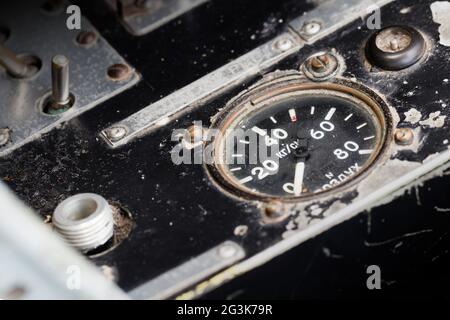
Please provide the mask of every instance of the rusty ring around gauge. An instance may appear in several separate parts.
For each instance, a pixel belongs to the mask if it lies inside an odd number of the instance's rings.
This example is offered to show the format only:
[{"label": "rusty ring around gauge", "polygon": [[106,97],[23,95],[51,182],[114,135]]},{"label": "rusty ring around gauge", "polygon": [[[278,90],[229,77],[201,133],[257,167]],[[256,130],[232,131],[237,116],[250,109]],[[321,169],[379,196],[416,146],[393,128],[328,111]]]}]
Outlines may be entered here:
[{"label": "rusty ring around gauge", "polygon": [[[289,74],[275,78],[270,81],[264,81],[234,98],[225,107],[212,121],[211,129],[219,129],[221,133],[218,139],[213,139],[205,144],[205,148],[212,148],[213,164],[204,164],[210,179],[225,193],[240,200],[271,202],[271,201],[296,202],[311,200],[321,196],[345,191],[364,179],[373,167],[383,161],[386,157],[388,148],[392,141],[393,129],[392,118],[387,103],[377,94],[370,89],[358,83],[342,78],[335,78],[325,82],[312,82],[299,74],[297,75]],[[220,145],[224,138],[223,133],[244,117],[249,114],[270,106],[274,102],[293,96],[299,96],[312,93],[346,98],[378,117],[375,121],[378,135],[377,148],[372,157],[356,176],[340,185],[328,190],[305,196],[293,197],[274,196],[252,191],[240,185],[226,169],[227,165],[221,164],[218,160],[220,156]]]}]

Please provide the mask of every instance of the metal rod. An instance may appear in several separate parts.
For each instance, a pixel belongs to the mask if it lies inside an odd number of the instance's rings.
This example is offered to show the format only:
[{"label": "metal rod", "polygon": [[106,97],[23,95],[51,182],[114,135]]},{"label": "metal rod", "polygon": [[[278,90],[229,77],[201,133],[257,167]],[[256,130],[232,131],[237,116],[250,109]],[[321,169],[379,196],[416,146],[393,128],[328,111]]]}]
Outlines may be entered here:
[{"label": "metal rod", "polygon": [[30,73],[30,66],[19,59],[12,51],[1,45],[0,46],[0,64],[13,76],[18,78],[22,78],[27,77]]},{"label": "metal rod", "polygon": [[68,104],[70,100],[69,85],[69,62],[68,58],[63,55],[55,55],[52,60],[52,96],[55,103],[59,105],[64,105]]}]

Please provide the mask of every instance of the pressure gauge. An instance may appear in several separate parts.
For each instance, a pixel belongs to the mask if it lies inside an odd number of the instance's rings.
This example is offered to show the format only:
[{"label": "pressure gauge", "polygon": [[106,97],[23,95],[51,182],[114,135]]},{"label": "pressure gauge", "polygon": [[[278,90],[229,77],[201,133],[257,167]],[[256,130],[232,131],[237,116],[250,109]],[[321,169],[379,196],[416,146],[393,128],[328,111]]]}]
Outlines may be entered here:
[{"label": "pressure gauge", "polygon": [[294,78],[290,76],[284,81],[279,79],[256,87],[233,101],[219,116],[213,127],[221,133],[211,142],[214,162],[207,166],[213,177],[230,192],[252,199],[292,199],[309,198],[344,187],[360,179],[380,157],[390,137],[391,127],[388,108],[381,98],[366,88],[346,80],[336,80],[326,83],[318,83],[308,82],[301,77]]}]

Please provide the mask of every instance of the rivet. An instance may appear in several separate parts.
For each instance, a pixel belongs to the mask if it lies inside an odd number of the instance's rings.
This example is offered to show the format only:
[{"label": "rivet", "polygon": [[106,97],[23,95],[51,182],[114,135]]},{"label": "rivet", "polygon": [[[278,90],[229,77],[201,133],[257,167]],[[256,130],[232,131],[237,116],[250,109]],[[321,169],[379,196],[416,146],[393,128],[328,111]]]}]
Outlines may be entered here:
[{"label": "rivet", "polygon": [[77,43],[82,46],[84,47],[88,47],[94,44],[97,40],[97,35],[95,32],[91,31],[81,31],[78,35],[76,39]]},{"label": "rivet", "polygon": [[312,36],[317,34],[322,28],[321,24],[318,22],[312,21],[304,24],[304,25],[302,28],[301,33],[308,36]]},{"label": "rivet", "polygon": [[110,79],[114,81],[119,81],[128,79],[131,75],[131,69],[130,67],[126,65],[121,63],[117,63],[110,66],[107,71],[107,74]]},{"label": "rivet", "polygon": [[288,50],[291,49],[294,43],[293,42],[290,38],[284,37],[282,38],[277,40],[274,45],[275,49],[283,52]]}]

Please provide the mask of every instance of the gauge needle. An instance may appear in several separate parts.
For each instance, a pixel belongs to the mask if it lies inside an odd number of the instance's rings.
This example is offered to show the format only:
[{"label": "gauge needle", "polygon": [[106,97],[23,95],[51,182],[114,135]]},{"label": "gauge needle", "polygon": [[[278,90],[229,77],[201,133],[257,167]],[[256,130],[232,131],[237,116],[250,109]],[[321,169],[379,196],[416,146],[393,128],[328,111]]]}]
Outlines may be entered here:
[{"label": "gauge needle", "polygon": [[302,192],[303,186],[303,182],[305,166],[304,162],[298,162],[296,165],[295,169],[294,184],[294,195],[296,196],[300,196]]}]

